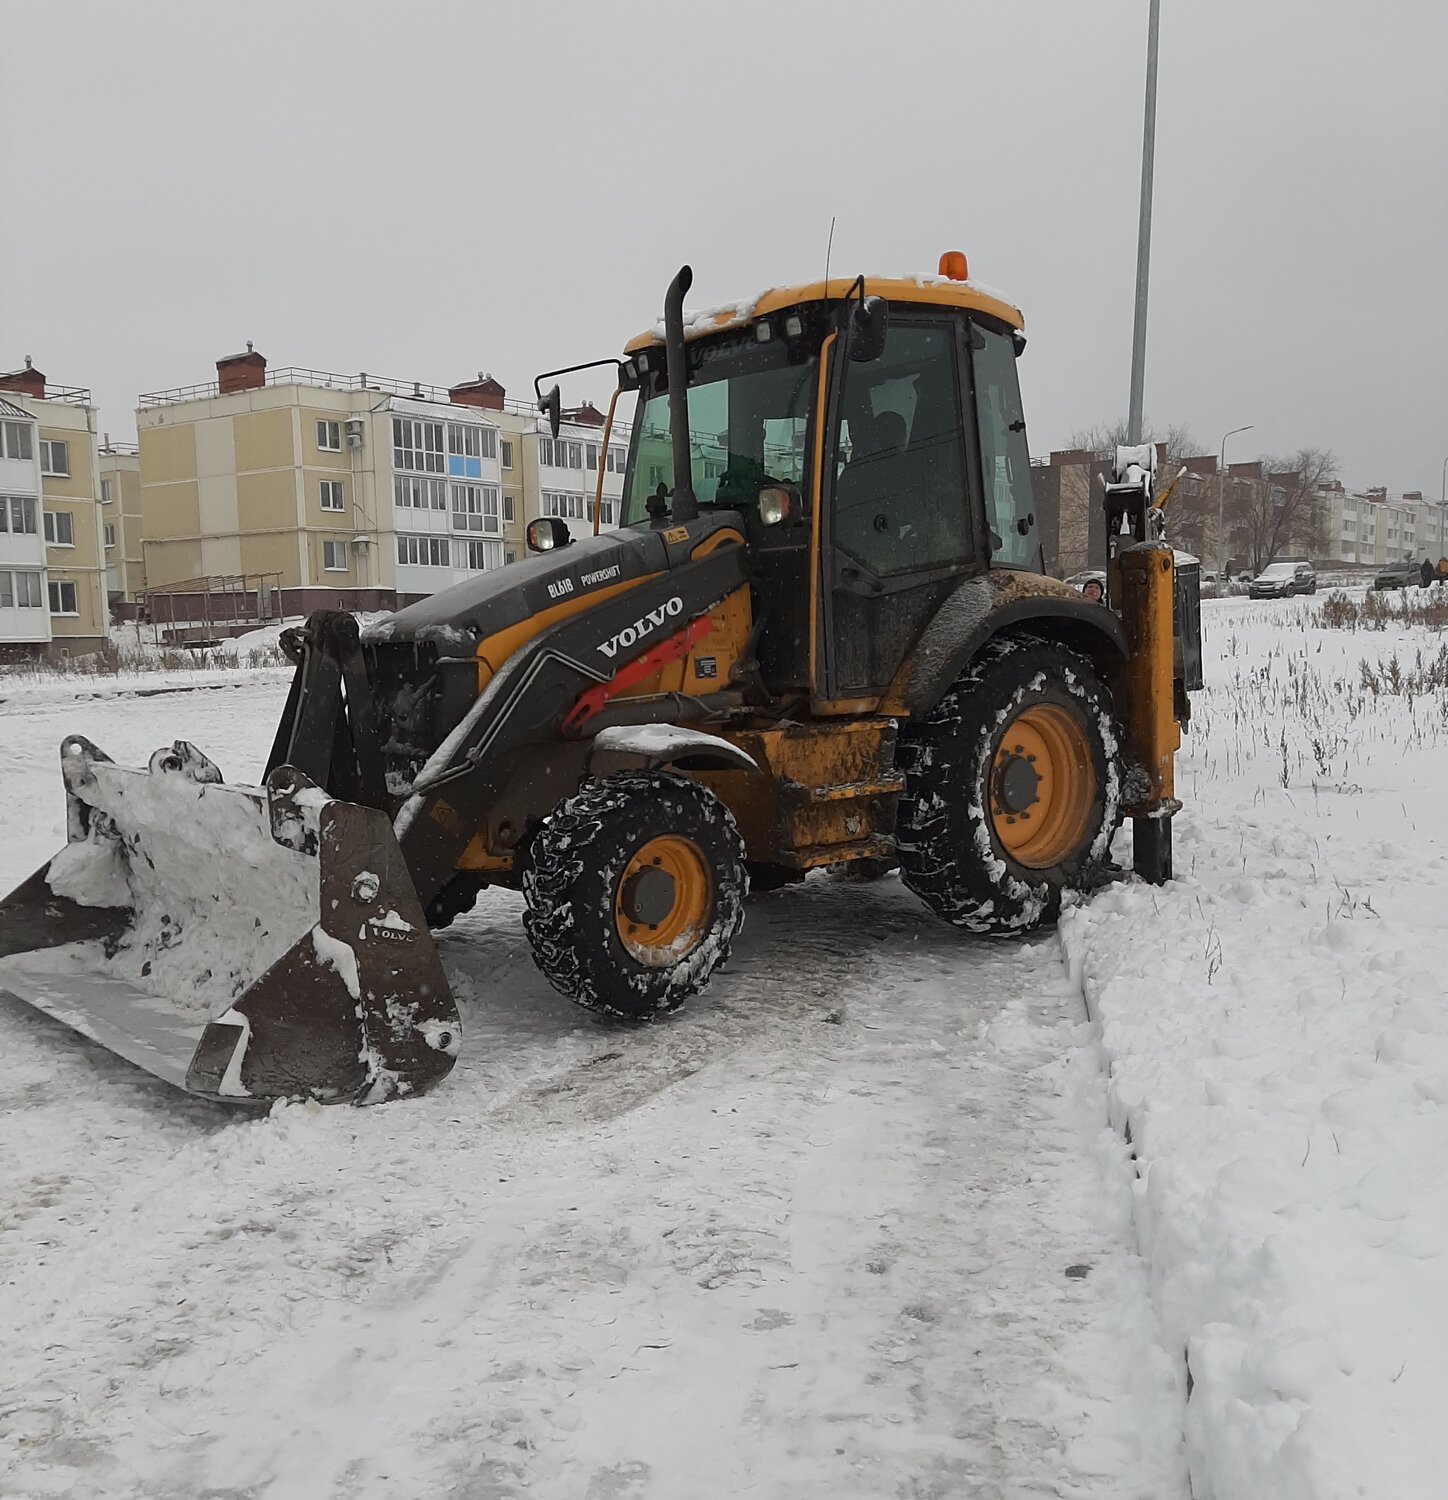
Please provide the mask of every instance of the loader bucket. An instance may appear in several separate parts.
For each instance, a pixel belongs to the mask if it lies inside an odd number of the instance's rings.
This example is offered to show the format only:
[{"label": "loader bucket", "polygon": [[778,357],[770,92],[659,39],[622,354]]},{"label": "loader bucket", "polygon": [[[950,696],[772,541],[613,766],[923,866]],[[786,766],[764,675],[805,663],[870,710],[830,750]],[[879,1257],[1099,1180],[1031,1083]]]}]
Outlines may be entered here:
[{"label": "loader bucket", "polygon": [[460,1047],[460,1021],[391,822],[382,811],[333,799],[290,766],[277,767],[262,788],[225,785],[213,764],[185,741],[156,752],[146,770],[118,767],[84,738],[70,735],[62,745],[69,843],[0,904],[0,990],[26,1001],[150,1072],[190,1092],[241,1105],[301,1097],[326,1102],[370,1103],[427,1089],[448,1073]]}]

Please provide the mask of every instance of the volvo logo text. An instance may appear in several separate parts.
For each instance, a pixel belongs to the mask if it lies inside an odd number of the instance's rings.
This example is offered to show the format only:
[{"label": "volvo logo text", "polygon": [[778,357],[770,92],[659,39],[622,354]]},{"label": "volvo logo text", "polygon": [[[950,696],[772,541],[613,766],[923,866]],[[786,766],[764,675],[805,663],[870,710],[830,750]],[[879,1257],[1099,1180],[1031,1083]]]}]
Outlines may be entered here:
[{"label": "volvo logo text", "polygon": [[598,647],[601,654],[610,659],[614,658],[619,650],[629,648],[658,629],[667,619],[681,615],[684,608],[681,596],[675,596],[624,628]]}]

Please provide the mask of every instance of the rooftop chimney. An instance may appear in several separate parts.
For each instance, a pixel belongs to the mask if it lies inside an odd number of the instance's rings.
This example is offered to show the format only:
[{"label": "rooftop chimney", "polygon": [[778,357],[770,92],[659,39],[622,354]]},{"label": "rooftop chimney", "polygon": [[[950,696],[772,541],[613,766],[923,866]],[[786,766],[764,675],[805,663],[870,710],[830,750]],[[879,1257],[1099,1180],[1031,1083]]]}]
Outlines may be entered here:
[{"label": "rooftop chimney", "polygon": [[222,395],[263,387],[265,383],[266,358],[255,351],[252,342],[248,340],[245,352],[224,357],[216,362],[219,390]]},{"label": "rooftop chimney", "polygon": [[504,409],[505,388],[490,375],[480,371],[477,380],[462,383],[449,388],[449,397],[452,403],[499,411]]},{"label": "rooftop chimney", "polygon": [[27,355],[24,362],[24,368],[15,372],[0,373],[0,390],[15,392],[38,399],[44,399],[46,392],[46,378],[43,373],[33,368],[31,356]]}]

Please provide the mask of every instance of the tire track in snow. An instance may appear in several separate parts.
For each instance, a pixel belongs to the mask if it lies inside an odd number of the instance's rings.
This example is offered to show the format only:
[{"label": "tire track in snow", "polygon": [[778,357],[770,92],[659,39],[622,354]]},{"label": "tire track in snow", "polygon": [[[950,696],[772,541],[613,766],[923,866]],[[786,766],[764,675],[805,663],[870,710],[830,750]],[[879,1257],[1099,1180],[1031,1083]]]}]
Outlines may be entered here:
[{"label": "tire track in snow", "polygon": [[[296,1111],[232,1132],[230,1201],[267,1199],[292,1174],[308,1243],[359,1249],[381,1222],[394,1232],[348,1290],[270,1257],[236,1274],[279,1277],[288,1317],[259,1332],[265,1297],[229,1308],[240,1324],[171,1359],[171,1384],[122,1393],[94,1409],[88,1437],[104,1447],[99,1494],[404,1497],[424,1490],[489,1495],[868,1494],[1179,1495],[1180,1374],[1155,1342],[1144,1277],[1131,1249],[1129,1163],[1106,1125],[1094,1045],[1050,941],[1030,949],[975,946],[934,923],[899,889],[814,882],[763,905],[739,969],[672,1023],[635,1032],[534,1032],[534,1069],[513,1063],[511,1093],[488,1097],[485,1062],[454,1091],[365,1116]],[[385,1215],[317,1191],[336,1172],[360,1193],[372,1168]],[[796,931],[809,929],[815,967],[806,980]],[[162,1452],[155,1422],[183,1435]],[[67,1477],[77,1498],[88,1494],[83,1470]]]}]

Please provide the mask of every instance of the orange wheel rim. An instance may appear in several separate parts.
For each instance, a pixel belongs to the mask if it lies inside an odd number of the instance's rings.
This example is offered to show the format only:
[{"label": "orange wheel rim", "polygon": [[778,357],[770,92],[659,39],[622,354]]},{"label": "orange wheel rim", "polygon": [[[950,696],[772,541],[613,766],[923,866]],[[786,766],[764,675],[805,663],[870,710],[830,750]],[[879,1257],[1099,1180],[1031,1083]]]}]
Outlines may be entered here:
[{"label": "orange wheel rim", "polygon": [[709,865],[701,849],[686,837],[668,835],[651,839],[639,848],[620,877],[615,893],[615,922],[620,943],[633,959],[650,968],[670,967],[694,950],[705,937],[714,886]]},{"label": "orange wheel rim", "polygon": [[1098,786],[1085,727],[1078,715],[1059,704],[1036,704],[1022,711],[1002,732],[992,760],[988,797],[991,822],[996,839],[1013,861],[1026,868],[1045,869],[1057,865],[1076,851],[1088,828]]}]

